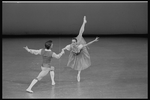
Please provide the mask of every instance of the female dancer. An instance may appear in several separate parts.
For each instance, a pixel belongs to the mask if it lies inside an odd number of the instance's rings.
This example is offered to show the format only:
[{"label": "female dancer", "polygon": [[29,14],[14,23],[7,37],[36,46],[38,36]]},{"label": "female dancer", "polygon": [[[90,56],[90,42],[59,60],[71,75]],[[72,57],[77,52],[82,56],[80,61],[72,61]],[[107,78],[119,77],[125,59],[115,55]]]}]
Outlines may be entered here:
[{"label": "female dancer", "polygon": [[80,79],[80,75],[81,71],[89,67],[91,64],[90,56],[87,49],[88,48],[86,47],[94,42],[98,41],[98,37],[94,40],[88,43],[86,43],[86,42],[82,36],[82,35],[84,31],[85,24],[87,23],[86,18],[86,16],[84,16],[84,20],[80,30],[79,35],[75,38],[72,39],[72,43],[68,45],[64,48],[63,47],[62,51],[66,50],[70,51],[69,59],[67,65],[68,66],[76,70],[78,70],[77,80],[79,83]]},{"label": "female dancer", "polygon": [[23,47],[29,52],[36,55],[42,55],[43,60],[41,68],[42,70],[36,78],[32,80],[31,84],[30,85],[26,90],[28,92],[32,93],[33,91],[31,90],[33,86],[45,76],[50,72],[50,76],[52,81],[52,85],[55,85],[54,76],[54,67],[50,65],[51,60],[53,57],[59,59],[62,55],[64,52],[63,50],[60,54],[57,54],[51,51],[51,49],[53,46],[53,44],[51,40],[50,40],[46,42],[45,45],[45,49],[41,49],[37,50],[30,49],[26,46],[27,47]]}]

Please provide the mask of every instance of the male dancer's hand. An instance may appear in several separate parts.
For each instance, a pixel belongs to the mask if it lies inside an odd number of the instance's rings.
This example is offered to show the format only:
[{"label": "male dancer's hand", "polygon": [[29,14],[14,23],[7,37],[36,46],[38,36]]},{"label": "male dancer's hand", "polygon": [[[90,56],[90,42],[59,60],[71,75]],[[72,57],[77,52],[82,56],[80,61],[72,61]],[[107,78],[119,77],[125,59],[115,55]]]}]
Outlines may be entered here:
[{"label": "male dancer's hand", "polygon": [[62,50],[64,53],[65,48],[63,48]]},{"label": "male dancer's hand", "polygon": [[63,55],[65,53],[63,48],[61,52]]},{"label": "male dancer's hand", "polygon": [[29,48],[26,46],[27,47],[22,47],[25,48],[29,53]]}]

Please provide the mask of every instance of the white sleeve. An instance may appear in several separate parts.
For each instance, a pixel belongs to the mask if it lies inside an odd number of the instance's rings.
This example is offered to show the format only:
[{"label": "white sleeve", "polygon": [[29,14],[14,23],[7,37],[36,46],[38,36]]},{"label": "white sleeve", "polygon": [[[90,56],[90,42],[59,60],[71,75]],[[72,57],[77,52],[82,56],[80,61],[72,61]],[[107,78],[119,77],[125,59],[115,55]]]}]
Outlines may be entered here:
[{"label": "white sleeve", "polygon": [[69,45],[68,45],[64,48],[69,51],[71,46]]},{"label": "white sleeve", "polygon": [[59,59],[62,55],[62,53],[58,54],[57,54],[53,52],[52,57],[57,58],[55,59]]},{"label": "white sleeve", "polygon": [[55,53],[53,51],[52,56],[52,57],[56,58],[60,57]]},{"label": "white sleeve", "polygon": [[37,50],[29,49],[29,52],[36,55],[41,54],[42,49]]}]

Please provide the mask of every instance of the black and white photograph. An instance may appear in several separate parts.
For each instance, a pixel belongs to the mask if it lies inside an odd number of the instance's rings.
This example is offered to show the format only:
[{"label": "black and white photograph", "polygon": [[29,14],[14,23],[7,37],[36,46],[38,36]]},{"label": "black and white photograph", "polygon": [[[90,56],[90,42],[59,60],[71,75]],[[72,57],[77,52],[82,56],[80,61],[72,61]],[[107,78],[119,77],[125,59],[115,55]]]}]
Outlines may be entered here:
[{"label": "black and white photograph", "polygon": [[12,99],[16,98],[23,99],[59,99],[71,98],[84,99],[119,99],[148,99],[148,1],[2,1],[2,99]]}]

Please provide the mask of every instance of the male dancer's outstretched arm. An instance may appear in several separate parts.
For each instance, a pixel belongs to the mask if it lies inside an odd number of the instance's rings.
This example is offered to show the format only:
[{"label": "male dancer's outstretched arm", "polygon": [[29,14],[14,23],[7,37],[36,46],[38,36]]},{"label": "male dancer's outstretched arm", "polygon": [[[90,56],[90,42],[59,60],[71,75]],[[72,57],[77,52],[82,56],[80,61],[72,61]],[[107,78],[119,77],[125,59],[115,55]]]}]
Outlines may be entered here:
[{"label": "male dancer's outstretched arm", "polygon": [[52,57],[56,58],[57,59],[58,59],[65,53],[63,49],[61,52],[62,53],[57,54],[53,52]]},{"label": "male dancer's outstretched arm", "polygon": [[27,45],[26,47],[22,47],[24,48],[29,52],[32,54],[39,55],[37,54],[41,54],[41,50],[43,49],[36,50],[27,48],[29,47]]},{"label": "male dancer's outstretched arm", "polygon": [[[41,50],[43,49],[36,50],[32,49],[29,49],[27,46],[23,48],[27,49],[26,50],[32,54],[39,55],[41,54]],[[58,59],[65,53],[63,49],[61,52],[62,53],[57,54],[54,52],[53,51],[52,57],[56,58],[57,59]]]}]

